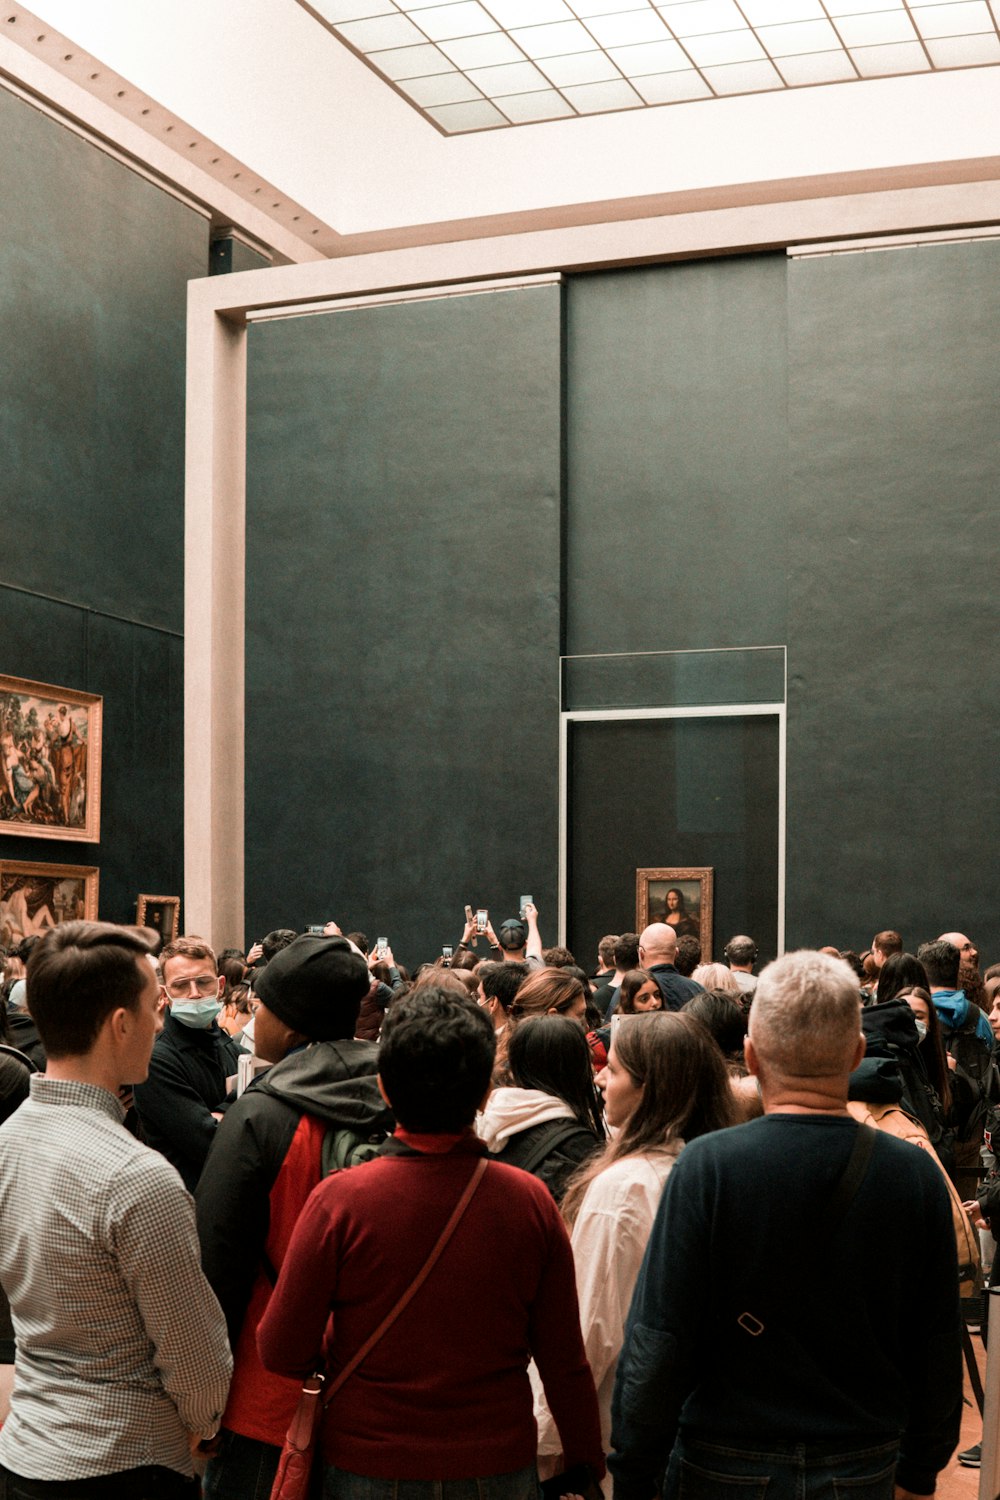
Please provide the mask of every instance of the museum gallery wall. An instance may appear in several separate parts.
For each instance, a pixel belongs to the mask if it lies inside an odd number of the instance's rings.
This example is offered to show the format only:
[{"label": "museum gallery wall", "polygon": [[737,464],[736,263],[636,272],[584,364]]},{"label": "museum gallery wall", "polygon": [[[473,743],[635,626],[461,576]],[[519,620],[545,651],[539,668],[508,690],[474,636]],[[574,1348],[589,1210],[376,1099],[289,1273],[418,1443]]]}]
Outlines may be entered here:
[{"label": "museum gallery wall", "polygon": [[[423,957],[458,935],[465,900],[507,917],[524,889],[534,892],[548,941],[556,937],[559,655],[641,652],[787,646],[787,945],[870,942],[872,924],[897,926],[913,944],[960,920],[989,953],[1000,939],[983,857],[1000,831],[992,790],[998,747],[995,589],[991,577],[1000,435],[992,404],[1000,362],[1000,244],[984,242],[797,260],[778,253],[595,273],[552,286],[257,324],[250,330],[248,428],[247,937],[272,924],[275,875],[280,870],[292,924],[336,914],[350,924],[379,921],[404,957]],[[766,955],[776,943],[779,824],[777,719],[678,722],[645,736],[620,723],[578,725],[569,744],[567,941],[588,962],[600,934],[632,923],[637,867],[700,866],[714,869],[715,946],[748,927]]]},{"label": "museum gallery wall", "polygon": [[[0,673],[102,699],[104,756],[98,840],[61,839],[57,825],[40,820],[37,837],[0,826],[0,865],[75,867],[99,871],[99,913],[105,919],[133,921],[139,891],[180,892],[183,873],[182,829],[184,356],[187,280],[204,275],[208,261],[208,221],[19,98],[0,89],[0,200],[4,204],[0,256],[0,434],[0,512],[6,517],[0,559]],[[70,878],[49,874],[51,895],[63,911]]]}]

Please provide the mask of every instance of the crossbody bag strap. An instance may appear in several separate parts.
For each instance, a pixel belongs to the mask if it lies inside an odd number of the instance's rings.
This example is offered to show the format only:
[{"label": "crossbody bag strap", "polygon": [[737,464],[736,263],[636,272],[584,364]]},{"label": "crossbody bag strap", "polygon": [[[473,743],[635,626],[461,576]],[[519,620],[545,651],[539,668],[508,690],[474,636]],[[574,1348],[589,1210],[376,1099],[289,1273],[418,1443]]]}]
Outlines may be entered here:
[{"label": "crossbody bag strap", "polygon": [[400,1298],[376,1329],[327,1387],[323,1395],[322,1403],[325,1407],[335,1394],[380,1340],[405,1309],[424,1283],[456,1230],[484,1176],[488,1163],[484,1156],[478,1162],[461,1196],[430,1254],[421,1269]]},{"label": "crossbody bag strap", "polygon": [[821,1228],[832,1234],[845,1216],[858,1191],[865,1176],[878,1133],[873,1127],[859,1122],[856,1136],[844,1171],[822,1213]]},{"label": "crossbody bag strap", "polygon": [[[850,1154],[844,1169],[818,1219],[817,1228],[822,1237],[824,1250],[829,1250],[833,1238],[840,1226],[866,1175],[878,1134],[875,1128],[859,1122]],[[738,1315],[735,1321],[744,1332],[756,1337],[764,1332],[770,1316],[764,1311],[760,1316],[746,1309]],[[808,1274],[813,1275],[815,1267]]]}]

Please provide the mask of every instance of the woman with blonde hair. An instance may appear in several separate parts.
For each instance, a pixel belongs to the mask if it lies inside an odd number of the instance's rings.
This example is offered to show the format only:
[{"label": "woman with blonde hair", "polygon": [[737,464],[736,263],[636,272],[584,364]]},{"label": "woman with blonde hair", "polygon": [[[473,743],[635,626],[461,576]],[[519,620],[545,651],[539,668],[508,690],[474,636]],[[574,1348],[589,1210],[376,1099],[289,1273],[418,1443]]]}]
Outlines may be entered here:
[{"label": "woman with blonde hair", "polygon": [[691,977],[694,982],[700,984],[705,991],[726,991],[741,999],[743,993],[733,973],[726,965],[716,962],[701,965],[695,969]]},{"label": "woman with blonde hair", "polygon": [[[585,1164],[570,1181],[562,1203],[562,1214],[570,1226],[585,1347],[598,1393],[605,1451],[610,1449],[611,1396],[630,1302],[666,1178],[685,1142],[734,1122],[728,1076],[720,1051],[700,1021],[680,1013],[661,1012],[623,1017],[614,1027],[608,1064],[596,1080],[605,1098],[605,1118],[614,1136],[603,1152]],[[540,1468],[558,1473],[559,1442],[554,1423],[536,1387]]]}]

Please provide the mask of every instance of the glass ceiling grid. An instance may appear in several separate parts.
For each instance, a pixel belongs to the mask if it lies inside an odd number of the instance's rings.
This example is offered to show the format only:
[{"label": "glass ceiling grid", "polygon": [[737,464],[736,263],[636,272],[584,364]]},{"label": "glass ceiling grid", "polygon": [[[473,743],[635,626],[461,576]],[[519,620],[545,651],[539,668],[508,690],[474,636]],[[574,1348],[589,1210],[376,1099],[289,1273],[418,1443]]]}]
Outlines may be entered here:
[{"label": "glass ceiling grid", "polygon": [[301,5],[446,136],[664,104],[898,75],[1000,64],[1000,0],[297,0]]}]

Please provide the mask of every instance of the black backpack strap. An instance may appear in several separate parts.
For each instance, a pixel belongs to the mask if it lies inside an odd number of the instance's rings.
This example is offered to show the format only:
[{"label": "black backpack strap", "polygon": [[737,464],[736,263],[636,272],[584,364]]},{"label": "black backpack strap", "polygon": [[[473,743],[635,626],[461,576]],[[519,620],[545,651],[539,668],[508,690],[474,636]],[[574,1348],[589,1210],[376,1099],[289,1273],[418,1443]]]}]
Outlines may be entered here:
[{"label": "black backpack strap", "polygon": [[3,1043],[0,1043],[0,1054],[10,1056],[15,1058],[25,1066],[30,1073],[37,1073],[39,1070],[29,1056],[14,1046]]},{"label": "black backpack strap", "polygon": [[524,1156],[512,1163],[524,1170],[531,1173],[562,1143],[583,1129],[577,1119],[555,1119],[534,1127],[533,1139],[529,1148]]}]

